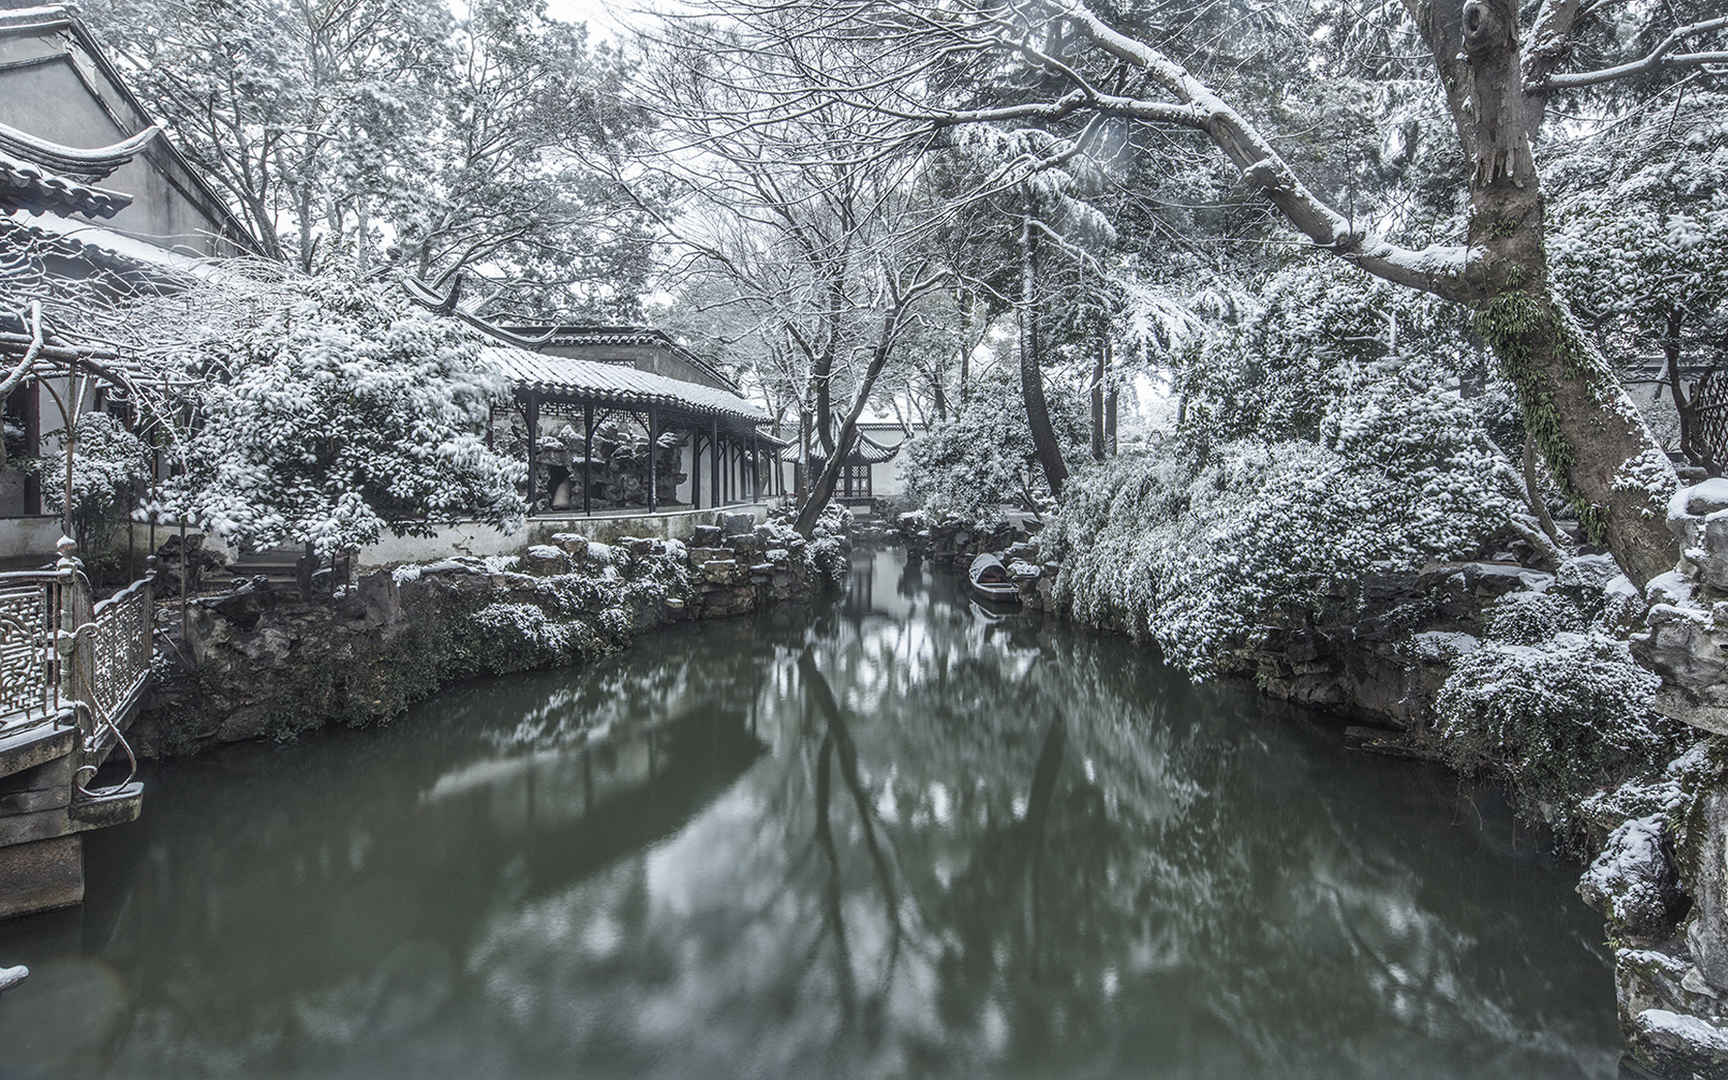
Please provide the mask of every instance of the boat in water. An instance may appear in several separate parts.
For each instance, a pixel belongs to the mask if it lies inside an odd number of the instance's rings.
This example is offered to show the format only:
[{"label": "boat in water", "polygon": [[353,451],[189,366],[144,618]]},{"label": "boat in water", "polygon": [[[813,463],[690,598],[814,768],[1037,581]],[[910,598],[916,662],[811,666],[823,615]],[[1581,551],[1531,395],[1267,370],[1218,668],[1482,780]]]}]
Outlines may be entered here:
[{"label": "boat in water", "polygon": [[1018,606],[1020,602],[1019,589],[1010,579],[1005,565],[999,557],[988,553],[977,556],[969,567],[968,574],[971,591],[976,598],[987,603]]}]

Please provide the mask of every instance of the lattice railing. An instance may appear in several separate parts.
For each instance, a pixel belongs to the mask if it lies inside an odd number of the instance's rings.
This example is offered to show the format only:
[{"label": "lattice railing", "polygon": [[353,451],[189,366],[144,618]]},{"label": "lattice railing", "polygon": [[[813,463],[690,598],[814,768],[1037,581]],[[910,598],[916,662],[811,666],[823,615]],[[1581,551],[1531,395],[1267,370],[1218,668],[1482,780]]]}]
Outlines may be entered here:
[{"label": "lattice railing", "polygon": [[88,583],[75,560],[63,559],[54,571],[0,574],[0,735],[55,718],[77,701],[90,706],[86,735],[91,735],[102,720],[115,720],[139,696],[148,678],[153,654],[153,599],[150,581],[140,580],[109,599],[91,607]]},{"label": "lattice railing", "polygon": [[54,642],[59,616],[59,575],[51,573],[0,573],[0,730],[35,723],[58,714],[57,682]]},{"label": "lattice railing", "polygon": [[115,717],[143,688],[149,674],[153,651],[151,587],[149,581],[137,581],[120,593],[94,606],[92,693],[104,716]]}]

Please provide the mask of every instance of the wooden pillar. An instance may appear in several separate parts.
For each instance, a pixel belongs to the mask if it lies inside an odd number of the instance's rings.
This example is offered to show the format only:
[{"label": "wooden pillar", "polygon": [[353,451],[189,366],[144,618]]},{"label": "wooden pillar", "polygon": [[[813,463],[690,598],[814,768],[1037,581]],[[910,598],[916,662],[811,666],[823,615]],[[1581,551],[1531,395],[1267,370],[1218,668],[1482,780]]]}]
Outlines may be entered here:
[{"label": "wooden pillar", "polygon": [[582,469],[583,495],[583,511],[585,515],[591,514],[591,464],[594,426],[592,401],[584,402],[584,429],[585,433]]},{"label": "wooden pillar", "polygon": [[539,394],[534,391],[527,391],[524,408],[527,427],[528,457],[528,472],[527,476],[528,492],[528,512],[533,514],[538,493],[539,479],[538,452],[539,426]]},{"label": "wooden pillar", "polygon": [[717,419],[712,422],[710,436],[711,492],[713,507],[717,509],[723,504],[722,485],[721,481],[722,473],[720,458],[720,448]]},{"label": "wooden pillar", "polygon": [[692,509],[701,509],[700,493],[701,481],[701,449],[700,442],[701,434],[698,429],[692,428],[691,433],[691,491]]},{"label": "wooden pillar", "polygon": [[[25,394],[24,406],[25,450],[26,455],[36,456],[41,454],[41,401],[44,391],[38,384],[30,383],[17,388],[16,392]],[[33,469],[24,475],[24,512],[29,515],[38,515],[42,513],[42,497],[40,476]]]},{"label": "wooden pillar", "polygon": [[648,484],[647,507],[650,514],[657,511],[657,462],[658,414],[654,406],[649,406],[647,419],[648,435],[647,457],[648,461]]},{"label": "wooden pillar", "polygon": [[751,479],[753,494],[753,502],[761,503],[762,497],[760,441],[753,437],[751,444]]}]

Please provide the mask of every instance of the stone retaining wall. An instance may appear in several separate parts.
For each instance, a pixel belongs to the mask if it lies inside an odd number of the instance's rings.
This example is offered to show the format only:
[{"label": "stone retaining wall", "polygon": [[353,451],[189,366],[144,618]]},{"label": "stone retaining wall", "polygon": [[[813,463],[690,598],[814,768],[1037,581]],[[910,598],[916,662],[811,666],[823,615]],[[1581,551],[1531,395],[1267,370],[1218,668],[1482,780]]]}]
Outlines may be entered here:
[{"label": "stone retaining wall", "polygon": [[694,528],[691,542],[638,537],[607,545],[575,533],[560,533],[514,557],[460,557],[369,572],[333,600],[304,602],[291,592],[251,586],[192,605],[187,638],[174,644],[184,661],[169,665],[134,729],[134,745],[146,756],[189,754],[222,743],[266,737],[285,738],[334,722],[357,725],[386,721],[451,680],[576,664],[622,649],[640,634],[671,623],[741,614],[769,605],[810,599],[837,583],[846,573],[848,540],[832,533],[807,541],[783,525],[730,516],[720,525]]}]

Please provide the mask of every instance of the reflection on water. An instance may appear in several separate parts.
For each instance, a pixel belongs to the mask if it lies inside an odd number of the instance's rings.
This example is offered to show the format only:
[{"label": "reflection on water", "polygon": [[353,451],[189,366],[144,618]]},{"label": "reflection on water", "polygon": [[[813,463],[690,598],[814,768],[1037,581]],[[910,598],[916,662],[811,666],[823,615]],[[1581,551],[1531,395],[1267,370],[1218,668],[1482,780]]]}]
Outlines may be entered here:
[{"label": "reflection on water", "polygon": [[145,820],[89,841],[90,904],[78,911],[0,926],[0,960],[31,964],[33,977],[0,1005],[0,1076],[169,1075],[719,1077],[1353,1077],[1612,1076],[1618,1047],[1598,922],[1571,897],[1571,871],[1548,865],[1487,801],[1427,768],[1347,754],[1333,735],[1234,687],[1193,687],[1128,644],[973,608],[952,581],[884,555],[863,557],[844,605],[669,632],[594,670],[509,678],[454,690],[389,729],[324,735],[285,749],[250,747],[157,769]]}]

